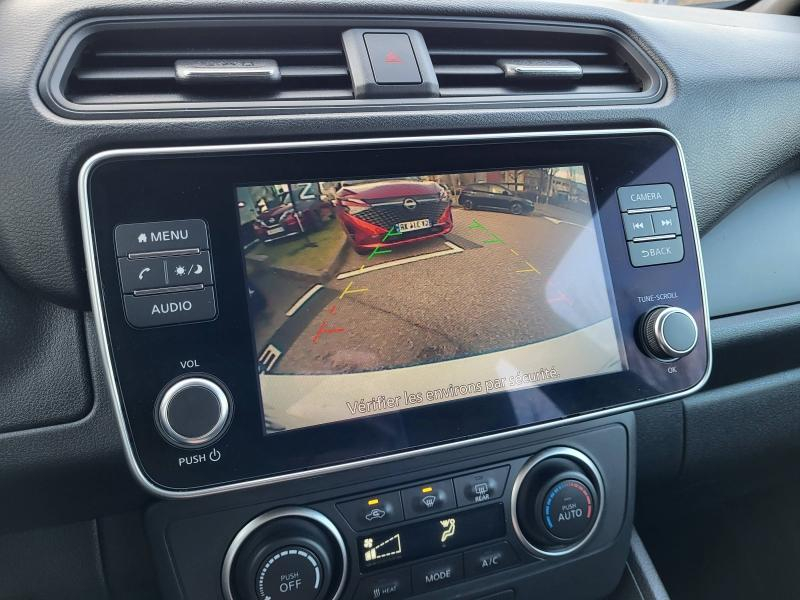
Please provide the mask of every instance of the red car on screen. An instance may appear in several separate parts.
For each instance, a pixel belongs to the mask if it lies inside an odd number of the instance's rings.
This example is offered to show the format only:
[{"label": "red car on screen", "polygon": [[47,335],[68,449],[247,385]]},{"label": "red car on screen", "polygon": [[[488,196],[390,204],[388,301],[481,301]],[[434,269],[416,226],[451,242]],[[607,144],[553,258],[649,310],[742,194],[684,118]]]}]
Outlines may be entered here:
[{"label": "red car on screen", "polygon": [[335,203],[336,216],[344,228],[357,252],[368,253],[374,249],[410,243],[447,234],[452,230],[453,224],[450,199],[446,189],[434,182],[407,180],[381,180],[383,181],[346,183],[336,192]]}]

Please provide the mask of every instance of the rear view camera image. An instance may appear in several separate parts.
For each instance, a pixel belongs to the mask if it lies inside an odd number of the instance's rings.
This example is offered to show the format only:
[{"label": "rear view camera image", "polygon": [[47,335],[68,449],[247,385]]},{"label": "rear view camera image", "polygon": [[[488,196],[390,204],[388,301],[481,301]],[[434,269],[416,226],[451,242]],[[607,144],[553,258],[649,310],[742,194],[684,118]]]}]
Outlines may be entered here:
[{"label": "rear view camera image", "polygon": [[236,189],[266,432],[274,432],[381,414],[440,402],[515,390],[623,370],[622,359],[614,324],[604,262],[583,166],[567,166],[393,178],[256,185]]}]

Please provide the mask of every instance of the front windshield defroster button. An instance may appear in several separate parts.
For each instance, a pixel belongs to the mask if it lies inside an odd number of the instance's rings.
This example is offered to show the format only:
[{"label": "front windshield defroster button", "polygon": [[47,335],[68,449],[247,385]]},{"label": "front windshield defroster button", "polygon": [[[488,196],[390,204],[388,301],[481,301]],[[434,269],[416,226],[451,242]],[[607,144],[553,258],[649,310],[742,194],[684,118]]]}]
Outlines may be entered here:
[{"label": "front windshield defroster button", "polygon": [[432,483],[425,483],[402,491],[403,504],[405,515],[408,519],[457,507],[456,502],[453,481],[449,479]]}]

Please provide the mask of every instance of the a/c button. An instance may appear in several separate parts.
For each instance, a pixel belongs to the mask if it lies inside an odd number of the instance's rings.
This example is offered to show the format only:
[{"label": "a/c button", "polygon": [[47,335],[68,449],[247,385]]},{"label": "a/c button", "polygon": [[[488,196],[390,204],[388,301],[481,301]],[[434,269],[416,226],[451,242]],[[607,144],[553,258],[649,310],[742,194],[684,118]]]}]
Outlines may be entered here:
[{"label": "a/c button", "polygon": [[128,321],[132,326],[141,328],[201,321],[213,319],[217,313],[213,287],[205,287],[204,289],[142,296],[124,295],[125,312]]}]

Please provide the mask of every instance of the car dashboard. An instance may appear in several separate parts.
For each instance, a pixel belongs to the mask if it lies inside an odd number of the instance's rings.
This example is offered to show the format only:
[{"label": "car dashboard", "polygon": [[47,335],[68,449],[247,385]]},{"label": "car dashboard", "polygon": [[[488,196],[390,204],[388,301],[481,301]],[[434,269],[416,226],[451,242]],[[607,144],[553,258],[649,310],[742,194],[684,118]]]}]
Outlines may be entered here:
[{"label": "car dashboard", "polygon": [[[765,496],[794,482],[798,299],[790,260],[797,252],[792,228],[800,125],[792,99],[800,87],[798,17],[738,10],[601,2],[331,2],[11,1],[0,6],[0,53],[8,60],[0,86],[4,161],[0,161],[0,304],[5,400],[0,406],[0,599],[44,598],[58,579],[62,598],[258,600],[438,599],[509,600],[554,595],[579,599],[752,597],[759,586],[783,593],[793,583],[768,570],[768,584],[746,573],[723,573],[725,539],[749,545]],[[694,572],[704,551],[708,575]]]}]

